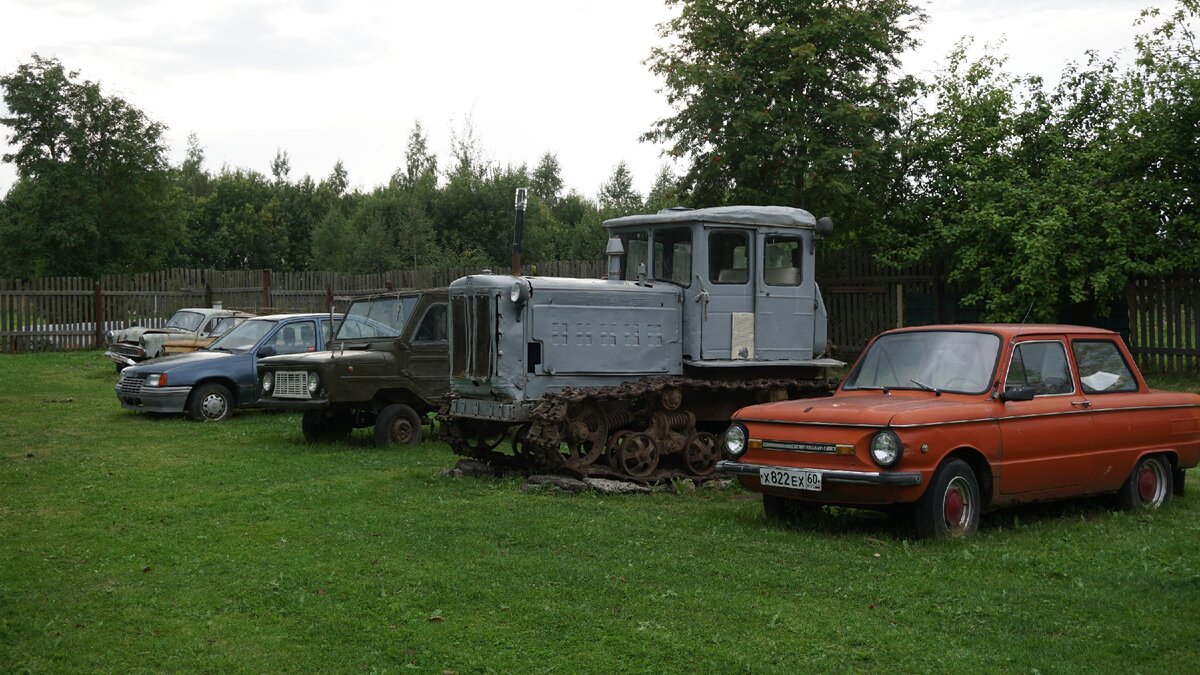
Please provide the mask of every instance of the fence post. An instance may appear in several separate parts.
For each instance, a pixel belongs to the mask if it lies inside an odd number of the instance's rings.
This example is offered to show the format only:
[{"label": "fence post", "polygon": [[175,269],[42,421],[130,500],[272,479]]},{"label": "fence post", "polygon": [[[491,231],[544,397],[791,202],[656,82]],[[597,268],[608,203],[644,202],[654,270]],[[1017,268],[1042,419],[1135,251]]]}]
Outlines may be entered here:
[{"label": "fence post", "polygon": [[267,312],[271,306],[270,293],[270,270],[265,268],[262,272],[262,306]]},{"label": "fence post", "polygon": [[103,316],[102,286],[100,280],[94,280],[94,305],[93,309],[94,323],[94,333],[96,348],[100,348],[104,346],[104,338],[105,332]]},{"label": "fence post", "polygon": [[204,307],[209,308],[213,307],[213,294],[211,285],[207,277],[204,281],[204,292],[203,299]]}]

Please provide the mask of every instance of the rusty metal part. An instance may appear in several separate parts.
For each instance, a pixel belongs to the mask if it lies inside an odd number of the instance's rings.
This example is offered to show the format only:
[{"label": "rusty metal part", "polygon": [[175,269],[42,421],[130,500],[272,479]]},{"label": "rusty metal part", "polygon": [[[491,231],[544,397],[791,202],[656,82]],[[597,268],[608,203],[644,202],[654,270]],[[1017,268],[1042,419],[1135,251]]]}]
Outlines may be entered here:
[{"label": "rusty metal part", "polygon": [[689,471],[698,476],[705,476],[712,475],[715,471],[716,463],[720,457],[720,453],[715,436],[706,432],[695,432],[690,436],[685,444],[684,453],[684,462]]},{"label": "rusty metal part", "polygon": [[683,392],[679,387],[673,386],[668,386],[661,391],[658,398],[660,404],[664,410],[671,411],[678,410],[683,401]]},{"label": "rusty metal part", "polygon": [[565,421],[567,429],[566,439],[561,445],[560,451],[567,466],[577,470],[593,463],[605,450],[609,426],[605,414],[596,403],[584,403],[572,406]]},{"label": "rusty metal part", "polygon": [[635,478],[645,479],[652,475],[658,467],[659,455],[657,444],[651,436],[645,433],[638,432],[631,435],[618,447],[618,463],[620,470]]}]

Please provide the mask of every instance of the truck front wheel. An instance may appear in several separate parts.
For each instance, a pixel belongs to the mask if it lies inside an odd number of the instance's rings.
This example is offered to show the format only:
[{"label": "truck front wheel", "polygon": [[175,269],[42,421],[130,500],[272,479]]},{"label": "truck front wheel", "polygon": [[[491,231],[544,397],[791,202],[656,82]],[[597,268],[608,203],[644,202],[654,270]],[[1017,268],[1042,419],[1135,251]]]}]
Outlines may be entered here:
[{"label": "truck front wheel", "polygon": [[375,419],[373,439],[375,447],[383,447],[396,444],[405,445],[415,445],[421,442],[422,430],[419,416],[410,406],[402,404],[391,404],[382,409]]}]

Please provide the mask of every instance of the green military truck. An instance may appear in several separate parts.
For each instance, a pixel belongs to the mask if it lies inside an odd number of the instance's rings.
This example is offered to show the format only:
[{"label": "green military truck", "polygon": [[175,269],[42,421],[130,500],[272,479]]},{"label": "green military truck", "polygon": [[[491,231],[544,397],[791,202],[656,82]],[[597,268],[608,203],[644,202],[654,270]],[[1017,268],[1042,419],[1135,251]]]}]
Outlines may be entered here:
[{"label": "green military truck", "polygon": [[302,431],[309,442],[345,439],[354,428],[372,427],[375,446],[420,443],[423,425],[432,423],[427,414],[436,410],[448,388],[447,289],[391,292],[354,299],[325,351],[261,358],[258,364],[259,407],[303,412]]}]

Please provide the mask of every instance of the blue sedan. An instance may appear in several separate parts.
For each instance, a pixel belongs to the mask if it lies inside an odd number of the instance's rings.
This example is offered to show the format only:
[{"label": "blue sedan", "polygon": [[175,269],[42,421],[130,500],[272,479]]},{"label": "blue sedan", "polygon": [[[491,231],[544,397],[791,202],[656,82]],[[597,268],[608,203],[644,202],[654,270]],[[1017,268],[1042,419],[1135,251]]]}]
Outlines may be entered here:
[{"label": "blue sedan", "polygon": [[[124,369],[116,386],[116,393],[123,407],[132,410],[161,413],[186,413],[193,419],[200,421],[220,421],[229,418],[235,408],[254,407],[258,396],[256,364],[258,358],[275,355],[311,352],[323,349],[331,334],[329,314],[285,314],[253,318],[245,321],[212,343],[207,349],[150,360]],[[342,315],[333,315],[336,322]]]}]

